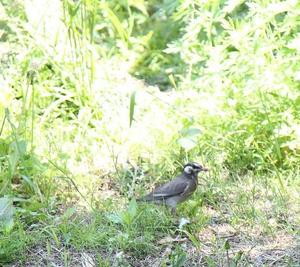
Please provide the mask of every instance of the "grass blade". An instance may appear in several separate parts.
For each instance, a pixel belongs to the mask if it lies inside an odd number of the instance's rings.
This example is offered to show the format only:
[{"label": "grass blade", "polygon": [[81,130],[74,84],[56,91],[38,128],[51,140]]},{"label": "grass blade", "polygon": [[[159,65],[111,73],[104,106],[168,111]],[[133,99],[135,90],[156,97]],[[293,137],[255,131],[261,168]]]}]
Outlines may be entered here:
[{"label": "grass blade", "polygon": [[131,127],[133,119],[134,119],[134,114],[135,106],[136,102],[135,101],[136,91],[135,91],[131,94],[130,99],[130,103],[129,118],[130,124],[129,122],[130,127]]}]

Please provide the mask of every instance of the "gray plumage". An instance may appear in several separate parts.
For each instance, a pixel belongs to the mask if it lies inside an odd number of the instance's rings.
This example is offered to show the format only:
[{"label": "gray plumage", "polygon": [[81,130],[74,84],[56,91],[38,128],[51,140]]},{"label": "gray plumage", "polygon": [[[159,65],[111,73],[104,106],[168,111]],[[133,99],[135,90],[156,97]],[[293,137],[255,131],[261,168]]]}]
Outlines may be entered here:
[{"label": "gray plumage", "polygon": [[150,193],[138,200],[147,202],[152,201],[158,204],[165,204],[173,209],[171,210],[175,212],[176,205],[184,201],[191,196],[196,189],[198,184],[198,179],[197,177],[199,172],[203,171],[207,171],[207,169],[203,167],[199,164],[194,162],[190,162],[184,166],[182,174],[179,175],[172,180],[165,184],[155,189]]}]

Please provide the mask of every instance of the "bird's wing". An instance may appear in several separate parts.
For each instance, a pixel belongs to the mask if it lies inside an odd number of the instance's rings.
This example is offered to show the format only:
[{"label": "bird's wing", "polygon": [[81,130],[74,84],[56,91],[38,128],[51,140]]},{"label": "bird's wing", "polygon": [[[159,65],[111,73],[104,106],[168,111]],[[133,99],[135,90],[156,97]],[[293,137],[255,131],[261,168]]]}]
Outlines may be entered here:
[{"label": "bird's wing", "polygon": [[144,199],[147,200],[160,200],[168,198],[175,195],[179,195],[183,193],[189,185],[187,181],[184,180],[180,177],[177,178],[157,188],[152,192],[150,194],[146,195]]}]

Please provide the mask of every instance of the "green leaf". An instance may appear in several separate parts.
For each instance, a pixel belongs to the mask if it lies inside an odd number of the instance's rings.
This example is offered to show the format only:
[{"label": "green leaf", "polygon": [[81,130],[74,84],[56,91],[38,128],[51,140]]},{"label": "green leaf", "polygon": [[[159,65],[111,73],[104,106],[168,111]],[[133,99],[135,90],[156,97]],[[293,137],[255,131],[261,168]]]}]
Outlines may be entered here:
[{"label": "green leaf", "polygon": [[181,129],[181,134],[185,137],[193,137],[198,135],[201,134],[201,130],[197,128],[187,128],[182,130]]},{"label": "green leaf", "polygon": [[147,7],[146,9],[145,1],[143,0],[128,0],[128,3],[129,5],[134,7],[140,11],[146,16],[148,16]]},{"label": "green leaf", "polygon": [[123,211],[122,217],[123,223],[127,225],[131,225],[135,218],[137,213],[137,204],[135,199],[132,199],[130,202],[128,207],[126,211],[124,213]]},{"label": "green leaf", "polygon": [[133,219],[136,215],[137,213],[137,203],[135,199],[134,198],[130,201],[128,209],[128,212]]},{"label": "green leaf", "polygon": [[116,224],[122,224],[123,221],[120,215],[116,213],[110,213],[112,214],[108,214],[106,217],[112,222]]},{"label": "green leaf", "polygon": [[13,141],[10,145],[9,150],[9,156],[8,160],[9,164],[9,168],[10,176],[12,177],[15,171],[16,166],[20,158],[26,153],[26,149],[27,145],[26,141],[22,140],[14,142]]},{"label": "green leaf", "polygon": [[14,174],[18,160],[19,160],[19,154],[17,153],[13,153],[11,154],[10,154],[8,159],[9,167],[9,175],[11,178]]},{"label": "green leaf", "polygon": [[13,144],[11,145],[15,147],[15,150],[17,150],[21,157],[22,156],[26,153],[27,144],[25,140],[20,140],[16,142],[11,143]]},{"label": "green leaf", "polygon": [[228,240],[226,240],[224,244],[225,251],[226,249],[228,251],[231,247]]},{"label": "green leaf", "polygon": [[234,257],[234,260],[235,266],[238,266],[238,263],[243,255],[243,251],[240,250]]},{"label": "green leaf", "polygon": [[69,208],[65,211],[65,212],[62,217],[66,220],[70,219],[76,212],[76,209],[73,207]]},{"label": "green leaf", "polygon": [[35,191],[35,186],[32,180],[29,176],[23,175],[21,175],[22,179],[26,182],[33,191]]},{"label": "green leaf", "polygon": [[208,257],[207,258],[206,256],[205,261],[208,267],[217,267],[216,263],[215,262],[212,258]]},{"label": "green leaf", "polygon": [[135,91],[131,94],[130,99],[130,106],[129,115],[130,127],[131,127],[133,119],[134,119],[134,115],[135,103],[135,99],[136,91]]},{"label": "green leaf", "polygon": [[12,199],[6,196],[5,196],[1,198],[0,199],[0,230],[2,230],[6,232],[8,232],[13,228],[14,222],[13,217],[14,213],[14,209]]},{"label": "green leaf", "polygon": [[197,144],[197,138],[198,136],[201,132],[201,130],[197,128],[193,128],[191,127],[189,128],[185,128],[180,131],[180,133],[182,137],[177,140],[179,141],[177,141],[181,147],[187,151],[188,151],[194,148]]},{"label": "green leaf", "polygon": [[171,266],[176,267],[180,267],[185,266],[185,264],[187,260],[187,256],[186,252],[182,250],[183,249],[178,246],[177,245],[175,249],[172,253],[171,258]]},{"label": "green leaf", "polygon": [[4,139],[0,139],[0,156],[4,156],[8,154],[9,148],[8,142]]},{"label": "green leaf", "polygon": [[122,220],[122,222],[123,224],[128,226],[132,224],[133,219],[128,211],[124,211],[126,212],[123,212],[121,216]]},{"label": "green leaf", "polygon": [[177,141],[180,146],[187,151],[191,150],[192,149],[197,145],[196,141],[192,140],[193,139],[183,137],[183,138],[178,139],[178,141]]}]

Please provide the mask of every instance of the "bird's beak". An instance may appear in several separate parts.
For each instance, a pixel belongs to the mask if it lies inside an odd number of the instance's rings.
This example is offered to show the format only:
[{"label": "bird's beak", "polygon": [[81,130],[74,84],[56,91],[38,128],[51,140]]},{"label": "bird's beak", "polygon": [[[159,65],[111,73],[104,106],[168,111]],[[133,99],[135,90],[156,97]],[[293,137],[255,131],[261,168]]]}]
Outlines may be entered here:
[{"label": "bird's beak", "polygon": [[202,168],[202,171],[206,172],[210,169],[207,168]]}]

